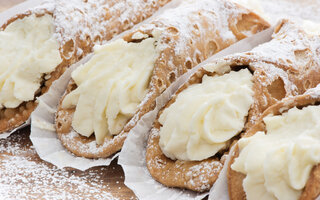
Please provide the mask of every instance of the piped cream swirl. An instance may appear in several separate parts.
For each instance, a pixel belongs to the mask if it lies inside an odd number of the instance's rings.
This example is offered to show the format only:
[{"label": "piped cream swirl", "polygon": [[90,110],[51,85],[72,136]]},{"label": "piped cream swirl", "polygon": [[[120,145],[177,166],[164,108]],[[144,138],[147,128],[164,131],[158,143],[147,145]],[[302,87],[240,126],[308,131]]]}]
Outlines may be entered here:
[{"label": "piped cream swirl", "polygon": [[265,200],[290,200],[299,199],[302,191],[308,181],[312,168],[320,162],[320,106],[309,106],[300,110],[296,108],[292,108],[288,112],[278,116],[270,116],[263,118],[266,125],[267,135],[263,132],[257,132],[254,136],[247,138],[242,138],[239,142],[240,154],[231,167],[234,170],[243,173],[246,177],[243,182],[243,186],[248,200],[258,199]]},{"label": "piped cream swirl", "polygon": [[36,92],[40,87],[44,75],[52,72],[62,61],[59,50],[59,44],[54,35],[55,28],[52,15],[46,15],[39,17],[33,14],[22,19],[18,19],[7,26],[5,30],[0,32],[0,108],[16,108],[23,102],[33,100]]},{"label": "piped cream swirl", "polygon": [[233,71],[227,74],[220,76],[209,76],[205,75],[202,80],[202,83],[190,85],[187,89],[178,94],[175,102],[165,109],[159,118],[159,122],[161,123],[159,144],[164,154],[171,159],[188,160],[202,160],[215,155],[220,150],[226,147],[229,140],[243,130],[246,116],[253,101],[252,75],[247,68],[238,72]]},{"label": "piped cream swirl", "polygon": [[119,133],[128,121],[136,112],[140,103],[146,96],[155,61],[158,55],[155,45],[156,38],[147,38],[138,43],[129,43],[121,39],[117,40],[95,48],[94,55],[87,63],[79,67],[72,73],[72,77],[78,87],[67,95],[64,100],[62,106],[65,108],[75,107],[75,111],[72,122],[72,126],[79,134],[89,137],[94,133],[98,144],[102,144],[105,138]]}]

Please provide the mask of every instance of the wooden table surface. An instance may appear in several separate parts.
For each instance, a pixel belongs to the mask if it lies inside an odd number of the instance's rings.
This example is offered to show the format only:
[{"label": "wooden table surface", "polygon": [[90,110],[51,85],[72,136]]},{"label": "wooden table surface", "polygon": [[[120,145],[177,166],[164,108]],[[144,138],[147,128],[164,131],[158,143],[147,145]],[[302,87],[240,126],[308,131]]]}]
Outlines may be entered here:
[{"label": "wooden table surface", "polygon": [[[15,133],[8,138],[0,140],[0,199],[86,199],[112,199],[112,197],[120,199],[136,199],[132,191],[123,184],[124,176],[122,168],[117,164],[117,160],[114,160],[109,167],[96,167],[83,172],[71,169],[58,169],[49,163],[42,161],[36,153],[29,138],[30,128],[28,127]],[[25,0],[0,0],[0,11],[3,11]]]},{"label": "wooden table surface", "polygon": [[[124,176],[121,166],[117,165],[117,160],[113,161],[109,167],[96,167],[84,172],[71,169],[58,169],[54,166],[41,160],[36,153],[29,138],[30,128],[28,127],[13,134],[7,139],[0,139],[0,199],[112,199],[113,197],[121,199],[136,199],[132,191],[123,184]],[[320,0],[308,0],[304,1],[292,0],[282,0],[288,3],[283,5],[301,5],[302,10],[297,6],[298,11],[308,10],[308,16],[303,12],[305,18],[312,20],[314,16],[318,16],[319,12],[312,12],[315,5],[320,6]],[[0,0],[0,12],[5,10],[25,0]],[[296,15],[295,10],[284,10],[290,14]],[[277,0],[271,0],[267,3],[273,2],[277,5]],[[278,15],[277,10],[270,14]]]}]

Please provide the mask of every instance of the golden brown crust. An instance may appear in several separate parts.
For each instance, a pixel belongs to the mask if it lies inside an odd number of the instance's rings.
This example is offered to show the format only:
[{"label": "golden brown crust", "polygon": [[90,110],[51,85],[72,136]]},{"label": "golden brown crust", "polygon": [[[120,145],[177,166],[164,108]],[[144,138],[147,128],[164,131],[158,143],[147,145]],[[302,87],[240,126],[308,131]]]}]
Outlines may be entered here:
[{"label": "golden brown crust", "polygon": [[[186,45],[191,48],[184,48],[180,54],[174,51],[177,41],[183,36],[178,34],[184,30],[179,30],[179,27],[175,27],[156,20],[151,23],[151,29],[144,29],[136,30],[124,36],[123,39],[129,42],[134,41],[130,38],[134,33],[138,31],[151,36],[155,28],[162,30],[159,43],[166,44],[166,48],[161,51],[159,57],[156,61],[149,89],[150,93],[144,104],[139,107],[139,109],[135,115],[118,135],[112,138],[106,138],[104,144],[100,146],[92,143],[94,137],[86,138],[74,134],[70,132],[71,128],[71,123],[73,111],[68,112],[61,108],[61,102],[59,105],[56,117],[56,125],[59,138],[67,149],[77,155],[92,158],[108,157],[121,149],[125,139],[130,130],[134,127],[138,120],[146,113],[155,108],[155,99],[173,82],[180,76],[210,56],[227,47],[236,41],[223,42],[223,35],[216,31],[205,31],[214,28],[214,24],[210,24],[210,20],[200,12],[195,13],[191,13],[188,19],[192,22],[200,24],[193,28],[192,34],[189,39],[190,41]],[[268,28],[269,24],[259,17],[254,14],[247,11],[242,11],[245,12],[235,18],[230,16],[229,27],[238,39],[242,39],[244,35],[240,31],[253,34],[261,30]],[[254,21],[255,25],[254,28],[245,26],[244,18],[249,21]],[[195,21],[191,16],[199,17],[201,20]],[[198,30],[202,27],[206,30]],[[64,125],[57,126],[59,123]],[[92,146],[96,146],[93,150]],[[238,24],[239,20],[242,23]],[[203,33],[200,36],[199,32]],[[71,121],[64,121],[68,119]],[[62,131],[61,127],[64,127]],[[88,143],[90,140],[90,146]]]},{"label": "golden brown crust", "polygon": [[[285,112],[292,108],[296,107],[300,108],[305,107],[311,105],[320,104],[320,96],[315,96],[307,94],[297,96],[285,98],[280,102],[268,108],[260,117],[257,121],[255,125],[250,128],[244,135],[245,137],[249,137],[253,135],[259,131],[267,131],[264,123],[263,118],[269,115],[280,115]],[[232,170],[231,166],[239,155],[239,149],[240,148],[236,147],[234,153],[233,153],[228,166],[228,171],[227,175],[228,183],[228,187],[230,200],[244,200],[246,199],[244,190],[242,186],[243,179],[246,178],[244,174]],[[311,172],[310,177],[306,185],[301,194],[300,200],[312,200],[317,198],[320,194],[320,163],[319,165],[314,166]]]},{"label": "golden brown crust", "polygon": [[[24,102],[16,108],[5,108],[0,110],[0,134],[3,132],[9,131],[21,125],[27,121],[31,114],[37,106],[36,100]],[[70,43],[66,43],[66,44],[60,47],[60,54],[62,58],[62,62],[58,65],[54,71],[50,73],[50,78],[46,80],[44,79],[41,87],[36,93],[36,97],[40,96],[48,91],[53,82],[59,78],[65,71],[77,58],[70,59],[66,59],[63,55],[69,52],[72,47],[70,47]],[[1,30],[5,30],[7,26],[19,19],[22,19],[29,16],[33,14],[30,10],[28,12],[21,14],[17,15],[6,22],[0,29]],[[47,14],[52,16],[53,14],[50,12],[44,9],[44,13],[36,14],[37,18]],[[89,51],[85,48],[85,53]]]},{"label": "golden brown crust", "polygon": [[245,175],[241,173],[235,171],[231,169],[231,165],[234,163],[235,157],[236,159],[239,155],[239,149],[237,143],[236,145],[233,152],[227,167],[227,175],[228,185],[229,191],[228,189],[230,199],[233,200],[234,199],[240,200],[244,200],[246,199],[246,195],[243,189],[242,184],[243,180],[245,177]]},{"label": "golden brown crust", "polygon": [[316,165],[318,166],[314,166],[311,172],[310,177],[301,195],[300,200],[313,200],[317,198],[320,194],[320,164]]},{"label": "golden brown crust", "polygon": [[[33,101],[24,102],[16,108],[10,108],[0,109],[0,134],[3,132],[9,131],[21,125],[27,121],[33,111],[37,106],[37,102],[35,100]],[[50,74],[50,78],[48,80],[44,80],[41,87],[37,92],[36,96],[39,96],[47,92],[53,82],[54,81],[58,79],[64,72],[69,65],[69,61],[63,60],[62,63],[57,66],[55,71],[54,71]],[[8,20],[0,29],[1,30],[5,30],[8,25],[15,21],[19,19],[22,19],[31,15],[32,13],[30,12],[26,12],[28,13],[21,14],[14,17]],[[44,15],[45,14],[38,14],[35,16],[40,17]],[[47,11],[44,13],[47,14],[51,15],[53,14]],[[62,48],[67,48],[67,46],[66,46]]]},{"label": "golden brown crust", "polygon": [[[31,113],[35,108],[37,104],[33,101],[28,101],[30,102],[25,102],[16,108],[12,109],[6,108],[8,109],[0,109],[0,133],[8,131],[13,129],[21,125],[26,122],[31,114]],[[0,31],[5,30],[6,27],[13,22],[18,19],[21,19],[30,15],[31,15],[31,12],[29,12],[19,15],[18,15],[10,19],[4,24],[1,26]]]},{"label": "golden brown crust", "polygon": [[[245,33],[249,30],[255,33],[261,32],[270,26],[269,23],[262,18],[256,14],[252,12],[250,12],[246,14],[239,15],[235,18],[230,18],[229,20],[230,25],[229,27],[230,29],[239,41],[240,40],[246,38],[248,35]],[[243,7],[239,5],[237,5],[240,7]]]},{"label": "golden brown crust", "polygon": [[[174,161],[166,157],[161,150],[158,142],[159,140],[159,133],[161,125],[158,121],[158,119],[164,109],[168,107],[173,103],[174,103],[179,93],[192,84],[201,83],[202,77],[205,75],[212,76],[213,74],[201,68],[199,71],[192,76],[188,82],[181,87],[167,104],[160,112],[149,137],[146,156],[147,164],[148,169],[153,178],[167,186],[185,188],[199,192],[209,190],[215,181],[220,171],[223,164],[220,160],[221,156],[215,156],[204,161],[197,162],[191,161],[182,161],[186,166],[180,166],[181,161],[178,160]],[[253,72],[254,96],[254,102],[250,109],[251,116],[247,120],[245,128],[249,128],[252,124],[248,122],[252,119],[257,118],[262,111],[264,111],[266,106],[262,106],[266,101],[266,105],[271,105],[277,102],[268,90],[258,90],[263,86],[261,80],[262,79],[268,79],[268,75],[261,76],[260,69],[256,69],[248,66],[246,61],[241,63],[238,59],[238,65],[233,65],[231,70],[237,70],[240,68],[249,68]],[[178,172],[181,177],[189,175],[189,166],[195,167],[196,166],[200,166],[208,162],[215,167],[210,169],[214,172],[209,173],[205,172],[200,173],[202,182],[197,182],[193,180],[192,182],[197,184],[191,185],[187,183],[185,178],[174,178],[172,175],[177,172]],[[262,94],[269,97],[261,101],[259,101]],[[280,85],[274,89],[281,90],[281,85]],[[157,163],[163,163],[160,167]],[[204,187],[204,182],[209,184],[205,186]],[[198,175],[192,178],[197,179]],[[175,167],[179,168],[179,170],[173,168]],[[175,181],[171,180],[175,179]]]},{"label": "golden brown crust", "polygon": [[[16,108],[10,109],[9,108],[3,109],[0,110],[0,133],[4,132],[9,131],[21,125],[27,121],[31,114],[37,106],[37,102],[35,100],[33,101],[24,102]],[[54,81],[58,79],[64,72],[67,68],[69,64],[62,62],[61,64],[57,66],[56,70],[50,74],[50,78],[44,82],[40,89],[38,94],[35,96],[39,96],[43,94],[48,91],[48,90]]]},{"label": "golden brown crust", "polygon": [[[238,70],[242,68],[248,68],[253,74],[253,80],[254,102],[250,108],[248,118],[244,130],[248,134],[254,130],[262,130],[264,126],[258,123],[261,118],[261,114],[266,115],[269,107],[280,102],[284,98],[304,92],[309,88],[301,84],[302,80],[307,79],[311,80],[309,85],[315,86],[319,82],[320,68],[315,66],[308,71],[303,70],[311,63],[316,63],[311,59],[303,66],[299,66],[299,70],[290,65],[300,58],[298,54],[294,57],[290,57],[283,63],[271,56],[267,57],[259,55],[257,52],[253,51],[238,55],[233,55],[215,63],[212,65],[219,64],[230,65],[232,70]],[[199,189],[199,185],[196,187],[191,187],[182,179],[173,183],[171,175],[166,175],[177,162],[165,157],[161,151],[156,151],[160,148],[158,143],[155,143],[153,138],[158,138],[160,126],[158,121],[156,121],[150,136],[147,149],[147,166],[151,175],[158,181],[168,186],[172,186],[186,188],[196,191],[204,191]],[[246,198],[242,188],[242,184],[238,184],[245,177],[241,174],[231,171],[227,177],[233,179],[229,184],[235,187],[230,195],[237,199]],[[164,109],[173,103],[179,93],[192,84],[199,83],[204,74],[213,75],[201,68],[189,81],[180,88],[168,103],[159,113],[158,117]],[[281,26],[287,26],[289,22],[284,21],[280,26],[278,31],[284,27]],[[216,174],[209,178],[205,173],[202,177],[207,177],[208,183],[211,178],[215,178]],[[155,162],[164,163],[161,168],[154,164]],[[283,42],[279,39],[277,34],[274,41]],[[188,169],[185,168],[181,170],[187,173]],[[211,161],[217,163],[217,157]],[[220,171],[219,166],[216,171]],[[276,46],[271,48],[278,48]],[[168,172],[164,172],[166,169]],[[262,46],[262,51],[264,51]],[[189,162],[195,164],[194,162]]]},{"label": "golden brown crust", "polygon": [[[217,157],[210,158],[202,161],[180,161],[178,160],[174,161],[164,155],[159,145],[159,132],[161,124],[156,120],[149,137],[146,153],[146,157],[147,165],[149,171],[152,177],[159,182],[169,187],[177,187],[184,188],[196,191],[201,192],[209,190],[218,177],[218,176],[223,165],[223,162]],[[201,69],[191,77],[189,81],[185,84],[177,91],[175,95],[159,113],[158,116],[159,117],[163,110],[168,107],[175,102],[176,96],[190,85],[200,83],[204,74],[211,75],[213,74]]]},{"label": "golden brown crust", "polygon": [[[120,134],[112,138],[106,138],[103,144],[101,145],[96,144],[94,135],[88,138],[76,133],[71,131],[72,129],[72,123],[73,113],[75,112],[75,108],[70,108],[66,109],[61,106],[63,100],[65,96],[77,87],[71,79],[66,92],[60,100],[55,120],[55,125],[58,137],[62,143],[69,151],[78,156],[89,158],[101,158],[108,157],[120,150],[124,142],[127,133],[133,128],[135,124],[131,123],[126,125]],[[155,106],[153,102],[150,104],[146,104],[141,110],[139,114],[139,118],[144,114],[150,110]],[[157,98],[154,96],[150,98]]]},{"label": "golden brown crust", "polygon": [[[211,158],[201,161],[196,161],[192,162],[186,161],[173,161],[165,156],[162,152],[159,145],[159,135],[155,134],[149,137],[146,157],[148,169],[151,175],[159,182],[164,184],[169,187],[177,187],[184,188],[200,192],[206,191],[211,188],[211,187],[218,177],[223,165],[218,158]],[[160,128],[160,124],[158,123],[154,125],[155,130]]]},{"label": "golden brown crust", "polygon": [[[114,21],[109,21],[105,31],[98,37],[93,38],[89,35],[84,35],[84,33],[79,32],[76,37],[67,41],[63,41],[63,45],[60,43],[60,54],[63,61],[56,68],[50,75],[50,79],[46,80],[44,79],[40,90],[36,93],[36,97],[39,96],[47,92],[53,82],[59,78],[69,66],[78,61],[84,56],[91,52],[95,43],[97,43],[112,39],[117,34],[129,29],[134,25],[142,21],[153,14],[157,10],[172,0],[160,0],[153,3],[150,8],[146,4],[147,13],[141,10],[136,13],[136,18],[132,17],[132,22],[128,22],[128,24],[123,24],[119,25],[120,18],[115,17]],[[25,123],[37,106],[36,98],[33,101],[25,102],[20,105],[16,108],[12,109],[5,108],[0,110],[0,134],[4,132],[9,131]],[[19,19],[30,16],[34,12],[28,11],[25,13],[16,15],[10,19],[3,25],[1,26],[0,30],[5,30],[8,25]],[[44,9],[35,13],[38,18],[46,14],[56,17],[54,13],[45,9]],[[111,18],[109,10],[105,10],[105,17],[100,19],[101,21],[108,20]],[[111,7],[117,1],[105,1]],[[63,35],[65,30],[60,30],[60,34]],[[88,28],[90,29],[90,24],[87,24]],[[119,11],[118,15],[122,15]],[[79,53],[79,49],[81,49],[81,53]],[[59,26],[57,23],[55,26]]]}]

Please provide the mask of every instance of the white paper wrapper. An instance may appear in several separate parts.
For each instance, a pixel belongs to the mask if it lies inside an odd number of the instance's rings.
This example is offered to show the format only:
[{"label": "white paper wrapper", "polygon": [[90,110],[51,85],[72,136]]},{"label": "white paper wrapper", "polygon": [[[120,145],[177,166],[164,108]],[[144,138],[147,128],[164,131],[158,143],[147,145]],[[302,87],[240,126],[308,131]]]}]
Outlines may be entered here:
[{"label": "white paper wrapper", "polygon": [[125,175],[125,185],[131,189],[139,199],[144,200],[151,199],[155,200],[170,199],[170,200],[177,199],[191,200],[196,199],[203,199],[208,193],[203,193],[201,194],[190,191],[173,188],[169,188],[159,183],[152,178],[147,169],[145,157],[146,147],[149,132],[156,117],[158,112],[168,101],[181,85],[186,82],[191,75],[198,69],[207,63],[217,58],[234,53],[237,53],[247,51],[260,44],[271,40],[273,29],[271,28],[249,38],[245,39],[235,44],[211,57],[182,76],[167,89],[161,96],[156,99],[157,103],[156,109],[146,114],[129,133],[121,152],[120,153],[118,162],[123,168]]},{"label": "white paper wrapper", "polygon": [[[44,1],[42,0],[28,0],[9,9],[1,13],[0,14],[0,26],[1,26],[8,21],[7,20],[16,15],[24,12],[31,8],[35,7],[39,5]],[[1,133],[0,134],[0,139],[4,139],[8,137],[13,133],[18,130],[30,125],[30,117],[26,122],[12,130],[7,132]]]},{"label": "white paper wrapper", "polygon": [[[69,167],[81,170],[85,170],[92,167],[101,165],[108,166],[115,157],[119,156],[116,154],[112,157],[101,159],[89,159],[76,156],[63,147],[60,141],[57,137],[54,125],[55,115],[59,101],[66,89],[73,70],[82,64],[86,63],[92,56],[91,54],[72,66],[56,81],[52,85],[47,93],[39,98],[39,104],[36,110],[31,114],[31,133],[30,138],[40,158],[55,165],[60,168]],[[165,9],[177,7],[182,1],[180,0],[176,0],[166,5],[158,11],[150,18],[134,26],[133,29],[126,31],[116,36],[111,41],[104,41],[103,44],[116,40],[123,37],[126,34],[151,20],[162,13]]]},{"label": "white paper wrapper", "polygon": [[31,114],[31,133],[30,138],[40,158],[55,165],[59,168],[70,167],[81,170],[85,170],[94,166],[109,165],[113,158],[117,156],[112,157],[105,159],[89,159],[81,157],[78,157],[71,153],[66,149],[63,146],[57,136],[54,126],[55,113],[57,109],[57,106],[61,97],[65,91],[71,77],[71,73],[75,68],[88,61],[92,57],[92,53],[79,62],[73,65],[56,81],[52,85],[47,93],[38,98],[39,104],[35,111]]},{"label": "white paper wrapper", "polygon": [[[11,8],[1,13],[0,14],[0,26],[7,22],[7,20],[18,14],[23,13],[28,10],[32,8],[36,7],[40,5],[45,1],[43,0],[28,0]],[[151,17],[132,28],[134,28],[138,27],[150,21],[154,18],[159,15],[165,10],[169,8],[173,8],[179,5],[182,1],[183,0],[178,0],[171,2],[166,5],[161,9],[158,11]],[[25,123],[18,127],[10,131],[6,132],[0,134],[0,139],[3,139],[8,137],[13,133],[18,130],[30,125],[31,120],[29,118],[26,123]],[[127,30],[111,40],[111,41],[119,38],[126,34],[132,30]],[[109,41],[106,41],[102,43],[105,43]]]},{"label": "white paper wrapper", "polygon": [[[208,200],[230,200],[229,195],[228,188],[227,171],[229,163],[234,151],[235,145],[231,148],[229,155],[228,155],[223,168],[222,169],[216,182],[209,192],[209,195]],[[320,196],[319,195],[316,199],[316,200],[320,200]]]},{"label": "white paper wrapper", "polygon": [[210,191],[208,200],[218,200],[216,199],[223,200],[229,200],[228,186],[227,177],[227,171],[228,167],[231,157],[230,155],[232,155],[234,151],[235,145],[230,149],[230,152],[225,162],[224,166],[221,171],[218,178],[213,186]]},{"label": "white paper wrapper", "polygon": [[10,131],[6,132],[0,134],[0,139],[4,139],[8,137],[13,133],[18,130],[23,128],[29,125],[30,125],[30,117],[26,122],[14,129]]},{"label": "white paper wrapper", "polygon": [[[235,144],[231,149],[229,155],[228,155],[224,165],[219,175],[219,176],[214,185],[210,190],[208,200],[230,200],[229,195],[228,188],[227,171],[230,160],[235,148]],[[320,200],[320,196],[319,195],[316,199],[316,200]]]}]

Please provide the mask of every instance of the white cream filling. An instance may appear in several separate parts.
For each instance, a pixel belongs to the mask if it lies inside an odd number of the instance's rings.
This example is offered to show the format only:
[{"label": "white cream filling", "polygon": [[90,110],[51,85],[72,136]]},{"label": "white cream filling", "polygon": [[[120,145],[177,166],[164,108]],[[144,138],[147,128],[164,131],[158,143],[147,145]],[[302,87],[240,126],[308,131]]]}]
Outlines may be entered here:
[{"label": "white cream filling", "polygon": [[159,122],[163,125],[160,129],[160,139],[159,144],[164,154],[171,159],[188,160],[202,160],[215,155],[220,150],[226,146],[229,140],[243,130],[246,116],[253,101],[253,90],[252,75],[247,68],[237,72],[233,71],[227,74],[220,76],[204,76],[201,84],[194,84],[178,94],[175,102],[165,109],[159,118]]},{"label": "white cream filling", "polygon": [[50,73],[62,62],[59,51],[59,44],[54,35],[55,30],[52,16],[48,15],[37,17],[33,14],[22,19],[19,19],[8,25],[6,29],[0,32],[0,108],[16,108],[23,102],[33,100],[35,96],[35,93],[40,87],[43,75]]},{"label": "white cream filling", "polygon": [[104,141],[105,137],[115,135],[119,133],[127,122],[134,114],[137,110],[139,105],[144,98],[146,96],[155,61],[158,55],[155,45],[156,38],[147,38],[138,43],[129,43],[121,39],[112,42],[105,45],[96,47],[93,56],[90,61],[76,69],[72,74],[73,79],[77,85],[77,89],[66,95],[62,105],[65,108],[76,107],[72,123],[73,129],[82,135],[88,137],[94,133],[96,138],[96,142],[100,144]]},{"label": "white cream filling", "polygon": [[302,191],[305,186],[310,174],[312,167],[320,162],[320,106],[308,106],[301,110],[294,108],[285,113],[280,116],[270,116],[263,118],[266,124],[267,134],[263,132],[258,132],[253,136],[248,138],[244,138],[239,141],[240,154],[231,167],[234,170],[242,173],[246,175],[243,185],[248,200],[253,200],[257,199],[266,200],[271,200],[275,199],[284,200],[290,200],[299,199]]}]

